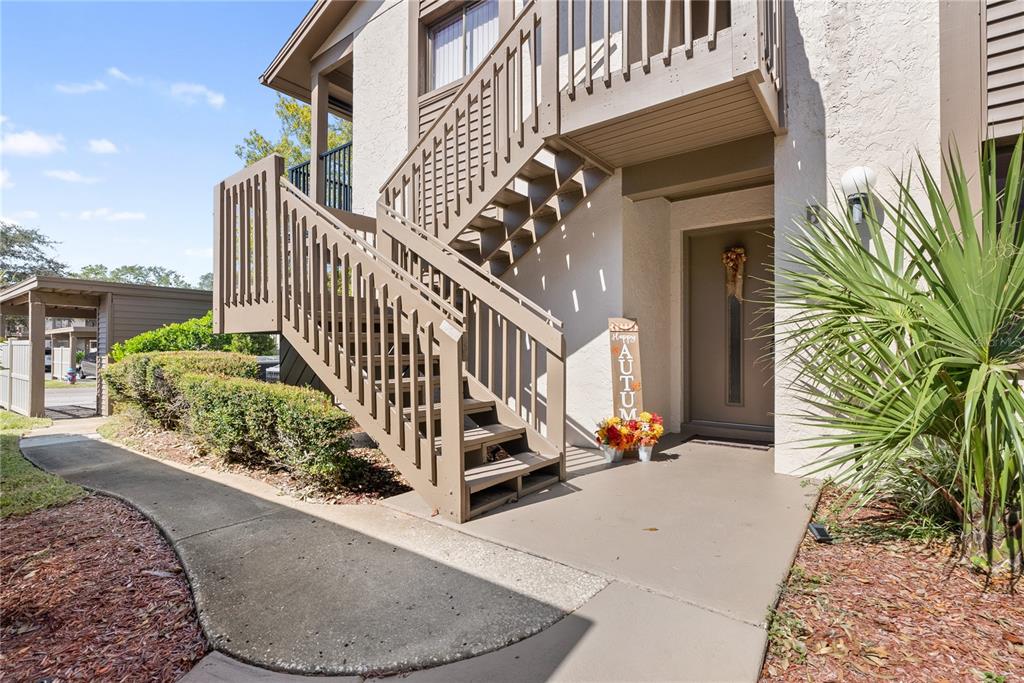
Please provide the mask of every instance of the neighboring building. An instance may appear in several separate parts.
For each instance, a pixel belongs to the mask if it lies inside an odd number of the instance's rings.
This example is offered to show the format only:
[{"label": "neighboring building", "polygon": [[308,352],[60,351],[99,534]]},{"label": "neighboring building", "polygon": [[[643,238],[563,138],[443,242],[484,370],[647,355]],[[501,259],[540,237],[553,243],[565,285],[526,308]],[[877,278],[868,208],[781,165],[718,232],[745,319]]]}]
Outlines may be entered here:
[{"label": "neighboring building", "polygon": [[[7,330],[6,316],[23,316],[26,322],[23,334],[0,345],[0,407],[32,416],[43,416],[45,411],[45,371],[53,356],[66,347],[88,353],[94,349],[100,359],[104,359],[113,345],[146,331],[204,315],[211,310],[212,296],[209,291],[106,282],[58,277],[36,276],[0,290],[0,330]],[[97,382],[97,411],[105,414],[109,409],[101,383]],[[65,369],[73,360],[73,352],[60,359]]]},{"label": "neighboring building", "polygon": [[[893,186],[886,170],[906,171],[918,151],[933,168],[952,137],[972,164],[981,138],[1007,138],[1021,131],[1024,103],[1024,2],[831,2],[811,0],[443,2],[316,2],[261,78],[269,87],[313,104],[313,163],[289,170],[293,184],[276,180],[285,171],[279,158],[269,158],[219,184],[217,191],[215,321],[221,330],[283,332],[283,349],[312,373],[352,412],[413,485],[444,514],[460,521],[563,477],[565,444],[591,444],[594,423],[613,412],[613,393],[638,388],[611,371],[609,319],[630,318],[639,324],[643,407],[663,414],[670,431],[775,443],[776,471],[792,474],[815,456],[796,442],[807,434],[792,415],[802,408],[777,371],[785,350],[772,342],[773,321],[783,323],[763,285],[787,250],[792,225],[816,205],[834,205],[841,176],[853,166],[873,167],[882,193]],[[737,246],[745,250],[742,298],[731,296],[722,256]],[[325,150],[327,114],[352,119],[353,144]]]}]

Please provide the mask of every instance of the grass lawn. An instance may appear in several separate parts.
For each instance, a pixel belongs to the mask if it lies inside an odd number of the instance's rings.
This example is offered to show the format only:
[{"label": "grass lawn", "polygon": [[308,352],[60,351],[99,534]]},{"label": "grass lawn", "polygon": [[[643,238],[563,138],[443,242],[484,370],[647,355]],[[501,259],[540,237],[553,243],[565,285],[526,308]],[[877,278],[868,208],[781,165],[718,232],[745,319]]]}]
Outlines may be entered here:
[{"label": "grass lawn", "polygon": [[46,389],[53,389],[72,388],[76,386],[64,381],[55,379],[47,379],[44,384]]},{"label": "grass lawn", "polygon": [[23,458],[18,447],[18,442],[22,431],[35,427],[48,426],[52,421],[40,418],[29,418],[6,411],[0,411],[0,518],[26,514],[36,510],[70,502],[86,495],[85,490],[37,468]]}]

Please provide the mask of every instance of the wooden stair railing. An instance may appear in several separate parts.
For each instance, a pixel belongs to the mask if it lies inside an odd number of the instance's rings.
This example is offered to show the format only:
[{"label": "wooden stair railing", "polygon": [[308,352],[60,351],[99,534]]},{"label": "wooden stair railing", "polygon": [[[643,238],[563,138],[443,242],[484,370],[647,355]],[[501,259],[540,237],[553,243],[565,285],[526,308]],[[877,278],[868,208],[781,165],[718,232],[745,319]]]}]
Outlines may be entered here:
[{"label": "wooden stair railing", "polygon": [[486,273],[458,252],[393,211],[381,205],[379,209],[378,236],[382,249],[406,272],[462,312],[466,330],[463,352],[471,397],[495,401],[501,422],[525,428],[531,450],[558,456],[561,464],[560,477],[565,477],[565,342],[560,321],[498,279]]},{"label": "wooden stair railing", "polygon": [[464,480],[463,403],[463,317],[458,311],[402,270],[281,177],[284,161],[275,154],[217,185],[215,305],[215,330],[279,332],[290,342],[344,407],[377,443],[410,484],[447,518],[464,522],[470,508]]},{"label": "wooden stair railing", "polygon": [[455,94],[449,103],[380,189],[384,204],[445,243],[451,242],[485,209],[542,147],[545,139],[558,134],[557,23],[558,3],[531,1]]}]

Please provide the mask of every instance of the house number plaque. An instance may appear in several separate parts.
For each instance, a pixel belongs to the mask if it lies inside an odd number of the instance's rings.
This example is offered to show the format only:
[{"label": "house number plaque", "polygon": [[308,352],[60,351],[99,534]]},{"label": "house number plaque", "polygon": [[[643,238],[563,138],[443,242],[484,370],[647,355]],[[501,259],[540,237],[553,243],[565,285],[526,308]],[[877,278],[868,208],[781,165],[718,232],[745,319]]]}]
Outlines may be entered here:
[{"label": "house number plaque", "polygon": [[643,408],[639,337],[639,329],[637,321],[623,318],[610,318],[609,322],[613,393],[613,414],[623,420],[636,419]]}]

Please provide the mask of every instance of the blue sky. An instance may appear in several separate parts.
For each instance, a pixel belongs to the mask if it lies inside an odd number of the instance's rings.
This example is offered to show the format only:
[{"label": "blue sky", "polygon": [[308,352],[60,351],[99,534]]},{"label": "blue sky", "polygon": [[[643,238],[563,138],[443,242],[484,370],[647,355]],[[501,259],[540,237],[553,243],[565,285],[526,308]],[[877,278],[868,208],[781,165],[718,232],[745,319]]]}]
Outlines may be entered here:
[{"label": "blue sky", "polygon": [[90,263],[158,265],[173,268],[193,281],[212,268],[212,189],[215,183],[242,167],[233,147],[252,127],[275,138],[279,129],[272,110],[276,95],[257,80],[312,2],[72,2],[14,2],[0,1],[0,114],[3,118],[0,154],[0,216],[37,228],[59,241],[58,256],[74,268]]}]

